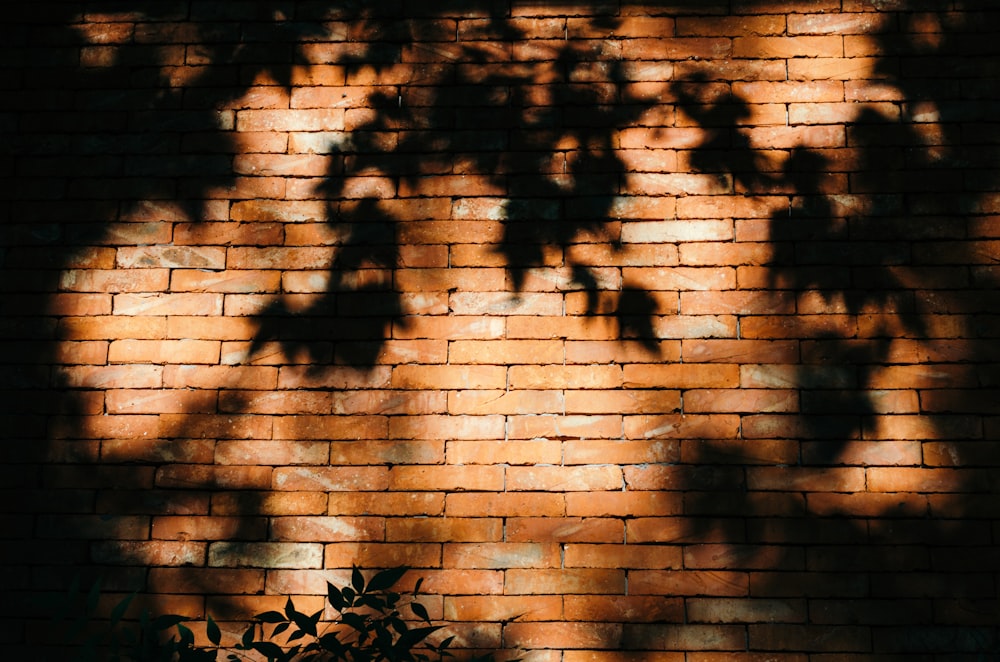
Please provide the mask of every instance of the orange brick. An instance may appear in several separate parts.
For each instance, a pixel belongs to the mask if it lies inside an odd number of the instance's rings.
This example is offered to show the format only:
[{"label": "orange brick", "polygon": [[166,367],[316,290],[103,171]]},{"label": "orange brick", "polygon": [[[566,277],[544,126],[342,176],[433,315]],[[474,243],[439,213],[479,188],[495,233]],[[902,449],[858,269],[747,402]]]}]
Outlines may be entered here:
[{"label": "orange brick", "polygon": [[766,412],[794,412],[799,410],[799,400],[797,391],[788,390],[766,389],[753,390],[743,389],[737,391],[720,389],[693,389],[684,392],[684,411],[692,413]]},{"label": "orange brick", "polygon": [[106,409],[109,414],[201,413],[210,413],[215,411],[217,398],[215,391],[166,390],[145,389],[137,390],[116,389],[107,391],[105,397]]},{"label": "orange brick", "polygon": [[725,388],[737,386],[739,382],[739,365],[718,363],[709,365],[687,364],[630,364],[623,366],[624,386],[636,388]]},{"label": "orange brick", "polygon": [[625,439],[681,438],[685,437],[707,439],[729,439],[736,438],[739,425],[739,418],[733,415],[718,414],[694,415],[670,415],[652,416],[640,415],[624,417]]},{"label": "orange brick", "polygon": [[133,340],[124,339],[111,342],[108,351],[108,362],[113,363],[148,363],[163,364],[167,363],[188,364],[216,364],[219,360],[221,347],[219,341],[205,340]]},{"label": "orange brick", "polygon": [[[574,492],[565,494],[566,514],[570,516],[583,517],[616,517],[667,516],[681,514],[682,503],[678,495],[667,492],[628,492],[604,492],[600,493]],[[641,552],[631,552],[637,554]]]},{"label": "orange brick", "polygon": [[270,524],[269,540],[284,541],[319,542],[328,543],[346,541],[382,541],[386,535],[386,522],[382,517],[318,516],[272,517]]},{"label": "orange brick", "polygon": [[221,294],[211,293],[188,293],[152,294],[118,294],[113,297],[113,306],[114,314],[124,316],[136,315],[149,316],[175,315],[218,316],[222,314],[223,299]]},{"label": "orange brick", "polygon": [[330,492],[329,497],[328,515],[373,515],[420,516],[441,515],[444,511],[445,495],[437,493],[413,492]]},{"label": "orange brick", "polygon": [[[666,362],[680,361],[681,355],[681,346],[679,341],[673,340],[648,341],[624,340],[571,340],[566,343],[566,363],[616,363],[620,364],[633,363],[648,363],[654,360]],[[694,319],[678,320],[678,326],[690,330]]]},{"label": "orange brick", "polygon": [[468,341],[456,340],[449,344],[449,361],[453,364],[508,364],[512,363],[535,364],[561,363],[564,356],[563,342],[556,340],[512,340]]},{"label": "orange brick", "polygon": [[624,542],[624,524],[619,520],[604,518],[530,518],[520,517],[507,519],[505,538],[512,542],[546,542],[550,541],[569,542],[618,543]]},{"label": "orange brick", "polygon": [[205,591],[206,587],[212,587],[213,591],[221,595],[244,594],[252,595],[261,593],[264,588],[264,571],[256,569],[187,568],[150,568],[149,573],[149,590],[159,593],[180,593],[199,594]]},{"label": "orange brick", "polygon": [[624,486],[620,467],[607,465],[603,466],[552,467],[509,467],[506,472],[506,489],[513,491],[588,491],[619,490]]},{"label": "orange brick", "polygon": [[501,439],[499,440],[455,440],[447,443],[447,459],[450,464],[508,464],[515,465],[538,464],[559,464],[562,452],[561,442],[557,440],[519,440]]},{"label": "orange brick", "polygon": [[499,491],[503,489],[504,470],[502,466],[401,466],[392,468],[389,478],[389,489],[396,490],[436,491],[440,490]]},{"label": "orange brick", "polygon": [[327,508],[326,492],[290,492],[286,493],[271,491],[261,492],[241,491],[216,493],[212,495],[211,506],[213,515],[228,516],[244,516],[248,512],[254,512],[262,516],[318,515],[324,514]]},{"label": "orange brick", "polygon": [[[416,546],[409,544],[373,542],[349,542],[332,543],[325,546],[324,566],[328,568],[377,567],[397,567],[403,565],[419,568],[433,568],[440,567],[441,550],[440,546],[426,543]],[[318,593],[326,593],[325,581],[319,581],[316,588]],[[340,583],[346,584],[349,579],[345,577]],[[275,584],[280,583],[276,579]]]},{"label": "orange brick", "polygon": [[389,421],[385,416],[329,416],[302,415],[298,416],[285,416],[274,418],[274,439],[306,440],[310,439],[329,440],[383,439],[387,437]]},{"label": "orange brick", "polygon": [[60,277],[60,289],[71,292],[95,292],[108,293],[137,292],[153,292],[166,290],[169,282],[169,271],[165,269],[151,269],[138,271],[131,269],[80,269],[64,271]]},{"label": "orange brick", "polygon": [[391,518],[386,521],[386,541],[391,542],[447,542],[451,543],[482,542],[497,542],[503,538],[503,524],[500,518],[461,518],[447,517],[443,518]]},{"label": "orange brick", "polygon": [[530,649],[541,648],[572,649],[617,649],[622,645],[623,625],[615,623],[511,623],[505,629],[505,635],[520,646]]},{"label": "orange brick", "polygon": [[262,518],[233,517],[175,516],[160,516],[153,519],[151,535],[152,539],[209,541],[216,540],[245,539],[261,539],[265,537],[268,523]]},{"label": "orange brick", "polygon": [[591,365],[567,366],[561,365],[529,366],[511,366],[510,371],[510,387],[516,389],[526,389],[535,390],[542,389],[589,388],[614,388],[622,385],[622,367],[615,365]]},{"label": "orange brick", "polygon": [[405,365],[394,367],[392,371],[392,387],[402,389],[420,389],[424,388],[455,389],[503,389],[506,385],[507,368],[500,366],[452,366]]},{"label": "orange brick", "polygon": [[505,423],[503,415],[464,416],[422,415],[423,416],[389,417],[389,439],[440,439],[444,438],[477,440],[503,438]]},{"label": "orange brick", "polygon": [[492,414],[538,414],[563,410],[563,394],[559,391],[517,391],[463,390],[448,392],[448,411],[452,414],[471,414],[475,415]]},{"label": "orange brick", "polygon": [[508,595],[554,595],[599,594],[624,594],[625,576],[623,571],[611,569],[515,569],[507,570],[504,585],[504,593]]},{"label": "orange brick", "polygon": [[204,464],[172,464],[157,468],[155,485],[166,488],[201,486],[205,488],[211,487],[221,489],[264,489],[270,486],[271,478],[271,467],[220,467]]},{"label": "orange brick", "polygon": [[565,415],[542,415],[536,416],[521,415],[507,417],[507,437],[513,439],[560,438],[590,438],[609,439],[620,438],[622,434],[622,417],[618,415]]},{"label": "orange brick", "polygon": [[444,618],[453,621],[475,621],[498,622],[516,619],[520,621],[549,621],[561,619],[563,610],[561,598],[554,596],[534,596],[530,597],[512,596],[469,596],[453,597],[447,596],[444,601]]}]

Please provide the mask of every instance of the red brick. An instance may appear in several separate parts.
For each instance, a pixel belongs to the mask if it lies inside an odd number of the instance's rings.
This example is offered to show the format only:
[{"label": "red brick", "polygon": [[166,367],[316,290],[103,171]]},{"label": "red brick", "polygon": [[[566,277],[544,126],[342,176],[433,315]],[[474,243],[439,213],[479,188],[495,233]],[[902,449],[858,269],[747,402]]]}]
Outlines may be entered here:
[{"label": "red brick", "polygon": [[799,409],[798,392],[789,390],[765,389],[753,390],[745,389],[737,391],[718,389],[708,389],[698,390],[692,389],[684,393],[684,411],[692,413],[765,412],[795,412]]},{"label": "red brick", "polygon": [[134,292],[153,292],[166,290],[169,282],[169,271],[165,269],[153,269],[138,271],[130,269],[81,269],[64,271],[60,277],[60,289],[72,292],[92,292],[111,293]]},{"label": "red brick", "polygon": [[148,316],[171,315],[217,316],[222,314],[223,306],[223,298],[221,294],[213,293],[173,293],[171,294],[118,294],[113,297],[113,304],[114,314],[123,316],[136,315]]},{"label": "red brick", "polygon": [[160,516],[153,519],[151,537],[156,539],[188,541],[186,540],[205,541],[241,539],[263,539],[267,534],[267,522],[262,518],[236,517],[172,516]]},{"label": "red brick", "polygon": [[600,518],[508,518],[505,531],[506,539],[512,542],[546,542],[550,541],[571,542],[615,543],[624,542],[624,526],[620,520]]},{"label": "red brick", "polygon": [[508,464],[515,465],[538,464],[558,464],[561,458],[562,446],[560,440],[500,440],[458,440],[447,442],[447,455],[449,463],[458,464]]},{"label": "red brick", "polygon": [[91,553],[94,560],[100,563],[107,563],[120,565],[169,566],[202,565],[206,559],[207,544],[198,542],[148,541],[109,541],[92,544]]},{"label": "red brick", "polygon": [[556,340],[507,340],[473,341],[456,340],[450,343],[448,355],[450,363],[458,365],[465,364],[508,364],[513,363],[538,364],[561,363],[564,356],[563,342]]},{"label": "red brick", "polygon": [[381,491],[389,486],[389,470],[385,467],[321,467],[279,467],[273,471],[273,489],[294,492],[314,491],[318,492]]},{"label": "red brick", "polygon": [[680,547],[673,546],[644,544],[640,545],[624,545],[591,544],[584,542],[571,541],[565,548],[565,564],[566,568],[581,567],[586,568],[679,569],[683,566]]},{"label": "red brick", "polygon": [[810,492],[859,492],[865,490],[865,470],[860,468],[823,468],[801,467],[754,467],[747,470],[748,488],[755,490],[800,490]]},{"label": "red brick", "polygon": [[800,453],[799,440],[777,439],[757,439],[705,440],[691,439],[681,441],[680,450],[681,458],[684,463],[700,465],[709,464],[747,464],[760,465],[793,464],[799,461]]},{"label": "red brick", "polygon": [[274,439],[306,440],[310,439],[327,440],[385,439],[388,432],[388,422],[386,417],[380,416],[301,416],[285,416],[274,418]]},{"label": "red brick", "polygon": [[394,492],[390,494],[382,492],[330,492],[328,499],[328,515],[369,515],[426,516],[443,514],[445,495],[441,494],[416,492]]},{"label": "red brick", "polygon": [[389,475],[389,490],[398,490],[435,491],[439,490],[456,491],[499,491],[503,489],[504,472],[502,466],[400,466],[393,468]]},{"label": "red brick", "polygon": [[212,514],[226,516],[241,516],[250,511],[262,516],[323,515],[327,509],[327,496],[325,492],[277,492],[271,491],[259,492],[242,491],[238,492],[224,492],[212,494]]},{"label": "red brick", "polygon": [[739,366],[719,364],[711,365],[681,364],[627,364],[623,367],[624,373],[624,386],[632,388],[724,388],[739,385]]},{"label": "red brick", "polygon": [[123,339],[110,342],[108,357],[109,363],[149,363],[164,364],[168,363],[187,364],[217,364],[220,356],[220,343],[212,340],[133,340]]},{"label": "red brick", "polygon": [[208,566],[213,567],[249,567],[306,569],[320,567],[322,563],[322,545],[315,543],[261,542],[214,542],[209,545],[208,554]]},{"label": "red brick", "polygon": [[438,542],[461,543],[497,542],[503,538],[503,521],[497,518],[446,518],[393,518],[387,519],[385,535],[388,542]]},{"label": "red brick", "polygon": [[522,622],[559,620],[562,616],[562,598],[555,596],[534,596],[530,597],[512,596],[470,596],[452,597],[444,598],[444,618],[453,621],[479,621],[494,622],[518,620]]},{"label": "red brick", "polygon": [[[425,543],[418,546],[403,543],[363,542],[337,542],[325,545],[324,560],[324,568],[350,568],[356,566],[367,567],[397,567],[403,565],[419,568],[441,567],[441,546]],[[317,584],[317,593],[326,593],[325,581]],[[341,583],[347,584],[343,579]]]},{"label": "red brick", "polygon": [[268,540],[284,541],[321,542],[326,543],[360,541],[380,541],[385,538],[387,525],[382,517],[342,517],[320,516],[293,516],[271,518]]},{"label": "red brick", "polygon": [[453,517],[527,517],[534,516],[557,517],[565,513],[564,495],[554,493],[534,493],[526,492],[513,494],[465,493],[448,494],[445,499],[445,515]]},{"label": "red brick", "polygon": [[568,649],[617,649],[622,645],[622,624],[603,623],[511,623],[505,629],[505,635],[520,646],[530,649],[545,648]]},{"label": "red brick", "polygon": [[510,388],[535,390],[540,389],[589,388],[599,389],[620,387],[622,383],[622,367],[615,365],[606,365],[602,366],[590,365],[571,366],[559,365],[529,366],[511,366],[510,371]]},{"label": "red brick", "polygon": [[211,438],[222,439],[235,439],[266,438],[271,436],[271,420],[263,416],[199,414],[160,414],[156,433],[166,437]]},{"label": "red brick", "polygon": [[420,389],[427,388],[450,389],[497,389],[506,387],[506,368],[499,366],[451,366],[406,365],[394,367],[392,371],[392,387],[403,389]]},{"label": "red brick", "polygon": [[563,409],[563,393],[558,391],[482,391],[465,390],[448,392],[448,411],[452,414],[539,414]]},{"label": "red brick", "polygon": [[566,438],[614,439],[622,436],[622,417],[618,415],[595,415],[591,416],[577,415],[543,415],[537,416],[522,415],[507,417],[507,435],[509,439]]},{"label": "red brick", "polygon": [[445,567],[456,568],[487,569],[532,568],[558,568],[561,562],[559,545],[551,540],[542,542],[445,543],[443,553],[443,563]]},{"label": "red brick", "polygon": [[165,245],[159,246],[123,247],[118,249],[116,256],[117,267],[127,269],[192,268],[205,269],[221,269],[225,266],[226,254],[224,249],[211,247],[181,247]]},{"label": "red brick", "polygon": [[736,597],[749,595],[750,583],[748,574],[743,572],[672,570],[634,570],[629,573],[629,584],[630,594],[637,595],[709,596],[729,596]]},{"label": "red brick", "polygon": [[519,569],[511,569],[507,571],[504,586],[504,593],[508,595],[537,595],[620,594],[624,592],[625,576],[623,571],[608,569],[555,569],[551,570]]},{"label": "red brick", "polygon": [[503,415],[463,416],[424,415],[422,416],[389,417],[389,425],[388,438],[400,440],[417,439],[465,439],[474,440],[503,438],[505,422]]},{"label": "red brick", "polygon": [[681,415],[652,416],[642,415],[624,417],[624,433],[626,439],[692,438],[705,439],[729,439],[736,438],[740,422],[738,416],[719,414],[697,415]]},{"label": "red brick", "polygon": [[174,271],[171,278],[171,290],[178,292],[222,292],[226,293],[275,292],[279,290],[282,275],[276,271],[261,271],[257,270],[213,272],[206,272],[183,269]]},{"label": "red brick", "polygon": [[220,595],[245,594],[260,594],[264,589],[264,571],[256,569],[187,568],[150,568],[149,573],[149,590],[166,594],[173,593],[201,594],[209,587]]}]

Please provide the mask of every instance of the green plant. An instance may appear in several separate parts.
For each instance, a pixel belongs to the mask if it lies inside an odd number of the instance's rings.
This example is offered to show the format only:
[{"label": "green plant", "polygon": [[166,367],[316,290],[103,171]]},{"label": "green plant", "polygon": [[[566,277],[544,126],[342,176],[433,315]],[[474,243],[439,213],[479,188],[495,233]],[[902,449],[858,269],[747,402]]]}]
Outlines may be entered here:
[{"label": "green plant", "polygon": [[[366,582],[360,570],[354,567],[350,586],[338,588],[328,582],[327,601],[338,617],[321,627],[320,623],[324,609],[308,615],[296,610],[292,600],[288,599],[283,612],[269,611],[256,615],[254,624],[247,629],[236,649],[242,651],[252,650],[264,655],[268,662],[340,662],[425,662],[450,656],[447,650],[454,637],[449,637],[436,644],[427,639],[442,626],[432,625],[425,607],[414,599],[423,581],[418,581],[408,600],[392,588],[409,568],[403,566],[376,573]],[[400,609],[405,606],[424,624],[414,628],[404,619]],[[235,652],[227,657],[231,662],[238,662],[241,658]],[[275,642],[281,636],[286,638],[283,646]]]},{"label": "green plant", "polygon": [[[267,662],[428,662],[452,656],[447,650],[454,637],[435,643],[428,638],[442,627],[432,625],[427,610],[416,598],[422,584],[420,578],[411,592],[402,593],[392,589],[410,568],[402,566],[377,572],[367,582],[359,568],[353,568],[350,586],[339,588],[328,582],[326,600],[336,615],[331,621],[322,621],[324,609],[308,615],[297,610],[289,597],[283,611],[268,611],[257,615],[226,659],[230,662],[247,660],[251,651],[264,656]],[[211,616],[207,616],[206,635],[212,646],[202,647],[195,645],[194,633],[183,623],[189,618],[170,614],[153,617],[146,609],[141,612],[138,621],[123,620],[136,594],[129,595],[115,605],[107,622],[94,619],[100,595],[100,584],[96,583],[82,596],[79,581],[75,579],[66,598],[61,601],[54,623],[69,621],[60,643],[69,651],[68,662],[217,662],[223,633]],[[421,625],[414,626],[400,611],[406,607]]]},{"label": "green plant", "polygon": [[[66,626],[59,636],[61,647],[68,651],[67,662],[216,662],[216,650],[199,648],[195,645],[193,632],[183,624],[188,618],[176,615],[152,616],[147,608],[140,612],[138,621],[128,622],[123,619],[135,597],[135,593],[128,595],[114,606],[107,621],[96,620],[95,615],[101,593],[100,582],[94,582],[83,595],[79,579],[74,579],[65,598],[61,600],[52,624],[58,626],[65,619]],[[218,631],[218,626],[209,615],[207,624],[209,632]]]}]

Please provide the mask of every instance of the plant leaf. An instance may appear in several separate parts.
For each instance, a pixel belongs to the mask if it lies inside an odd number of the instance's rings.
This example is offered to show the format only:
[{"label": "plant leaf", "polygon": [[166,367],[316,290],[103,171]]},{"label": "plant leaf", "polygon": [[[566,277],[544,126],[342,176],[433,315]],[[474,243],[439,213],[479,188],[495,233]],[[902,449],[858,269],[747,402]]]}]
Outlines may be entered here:
[{"label": "plant leaf", "polygon": [[127,596],[117,603],[110,614],[111,626],[113,629],[120,622],[132,601],[136,596],[135,591],[133,593]]},{"label": "plant leaf", "polygon": [[95,581],[90,588],[86,600],[85,607],[87,614],[92,614],[96,609],[100,596],[100,582]]},{"label": "plant leaf", "polygon": [[280,623],[287,620],[285,616],[281,613],[276,611],[268,611],[256,615],[253,619],[263,623]]},{"label": "plant leaf", "polygon": [[360,633],[367,633],[370,629],[365,619],[361,616],[354,613],[348,612],[342,614],[342,621]]},{"label": "plant leaf", "polygon": [[[295,625],[304,633],[315,637],[317,634],[317,630],[318,614],[315,619],[293,609],[290,614],[290,618],[294,621]],[[289,604],[292,602],[289,598]]]},{"label": "plant leaf", "polygon": [[369,582],[368,587],[368,592],[379,591],[383,591],[395,585],[410,568],[404,565],[378,572]]},{"label": "plant leaf", "polygon": [[250,648],[253,641],[253,634],[256,628],[252,625],[247,628],[247,629],[242,636],[240,645],[238,648],[241,650],[247,650]]},{"label": "plant leaf", "polygon": [[365,584],[363,576],[359,569],[356,565],[352,570],[351,584],[357,593],[363,593],[365,589]]},{"label": "plant leaf", "polygon": [[419,628],[414,628],[401,635],[397,645],[405,650],[409,650],[417,644],[421,642],[431,634],[441,629],[441,626],[426,626]]},{"label": "plant leaf", "polygon": [[329,582],[327,583],[328,589],[327,597],[329,603],[336,611],[340,612],[347,606],[347,602],[339,589]]},{"label": "plant leaf", "polygon": [[177,625],[180,632],[181,623],[190,619],[186,618],[186,617],[174,614],[166,614],[153,619],[150,626],[154,631],[165,631]]},{"label": "plant leaf", "polygon": [[285,655],[284,651],[278,645],[271,642],[253,642],[251,647],[268,658],[269,662],[280,659]]},{"label": "plant leaf", "polygon": [[212,617],[208,614],[206,625],[206,634],[209,640],[213,645],[218,646],[221,640],[221,631],[219,627]]},{"label": "plant leaf", "polygon": [[429,622],[429,616],[425,606],[418,602],[414,602],[410,604],[410,608],[417,617],[424,621]]},{"label": "plant leaf", "polygon": [[190,629],[181,623],[177,623],[176,627],[180,637],[180,644],[185,647],[192,646],[194,642],[194,634]]},{"label": "plant leaf", "polygon": [[292,597],[288,597],[286,603],[284,611],[288,621],[296,621],[296,616],[301,614],[295,609],[294,604],[291,598]]}]

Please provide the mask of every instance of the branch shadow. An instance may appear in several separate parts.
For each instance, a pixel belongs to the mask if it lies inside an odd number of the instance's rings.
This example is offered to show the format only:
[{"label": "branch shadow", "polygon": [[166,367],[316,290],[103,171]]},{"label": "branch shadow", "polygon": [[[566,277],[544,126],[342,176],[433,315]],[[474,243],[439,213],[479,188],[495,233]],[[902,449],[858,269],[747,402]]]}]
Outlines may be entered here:
[{"label": "branch shadow", "polygon": [[[802,352],[787,385],[801,394],[797,413],[746,412],[743,440],[683,439],[681,482],[668,488],[683,493],[693,557],[721,545],[745,592],[781,613],[785,626],[748,625],[751,649],[805,649],[827,636],[834,652],[861,653],[861,640],[870,632],[875,653],[908,655],[989,654],[997,648],[993,550],[996,384],[996,275],[968,240],[988,238],[988,214],[984,191],[996,185],[997,149],[976,139],[990,125],[989,109],[961,102],[945,72],[958,65],[988,101],[997,57],[991,46],[969,59],[963,35],[996,33],[997,13],[983,12],[980,25],[952,25],[943,4],[899,20],[940,21],[940,31],[881,33],[877,69],[908,103],[926,102],[940,116],[939,133],[929,142],[913,112],[901,121],[864,108],[847,131],[858,158],[847,196],[832,194],[826,177],[835,165],[830,156],[804,144],[792,150],[779,173],[768,169],[742,128],[751,110],[737,95],[719,99],[706,78],[675,84],[673,98],[704,134],[690,156],[693,170],[728,176],[747,194],[788,194],[788,210],[769,218],[769,289],[793,293],[798,307],[792,326]],[[257,196],[237,182],[229,158],[241,149],[224,123],[226,110],[262,78],[289,87],[304,44],[320,40],[315,16],[297,3],[206,4],[197,18],[160,3],[130,3],[152,24],[177,20],[193,26],[203,67],[192,79],[172,81],[168,48],[97,48],[81,34],[74,4],[27,5],[1,34],[3,60],[13,62],[31,31],[47,31],[50,43],[67,45],[24,65],[17,78],[34,107],[7,98],[0,126],[13,137],[0,167],[6,179],[0,212],[9,241],[2,260],[18,279],[3,289],[4,337],[12,348],[0,374],[4,388],[4,477],[12,539],[5,546],[4,592],[18,596],[65,587],[71,574],[104,575],[110,592],[146,591],[158,581],[187,581],[192,595],[214,587],[183,576],[151,578],[143,561],[114,555],[100,538],[161,515],[215,513],[218,500],[232,503],[230,541],[266,542],[264,482],[233,487],[218,471],[188,479],[164,476],[163,466],[177,463],[168,444],[107,471],[100,466],[125,429],[80,432],[106,410],[94,397],[107,383],[80,354],[67,361],[61,343],[71,337],[106,342],[100,330],[87,337],[62,311],[81,306],[77,294],[93,295],[92,310],[111,318],[112,297],[107,291],[75,291],[65,276],[111,258],[79,256],[79,246],[113,246],[124,230],[156,233],[165,213],[192,224],[220,222],[216,201]],[[544,60],[516,65],[489,47],[464,45],[456,61],[419,90],[372,96],[372,114],[352,128],[353,143],[340,146],[314,195],[327,205],[323,223],[338,237],[325,288],[303,306],[279,295],[255,317],[248,336],[250,362],[273,344],[315,376],[340,366],[372,370],[394,331],[406,329],[409,302],[392,275],[404,260],[405,223],[416,218],[396,208],[388,195],[352,192],[355,181],[375,172],[393,181],[393,191],[417,191],[431,175],[471,175],[487,181],[500,203],[500,232],[487,244],[506,271],[513,296],[530,291],[534,271],[558,265],[568,273],[559,287],[583,293],[586,314],[614,316],[622,334],[656,353],[658,303],[651,293],[630,283],[606,283],[597,269],[566,252],[585,235],[621,250],[612,217],[628,168],[616,152],[613,136],[656,102],[627,97],[627,76],[613,60],[597,83],[587,82],[591,60],[567,41]],[[918,410],[904,422],[918,427],[923,469],[977,468],[941,491],[895,501],[894,493],[846,489],[862,467],[894,462],[879,455],[894,433],[879,427],[889,412],[885,371],[905,349],[926,363],[950,363],[951,391],[919,394]],[[359,37],[380,36],[369,52],[347,45],[337,62],[353,73],[387,71],[415,29],[401,3],[342,3],[333,9]],[[249,411],[241,395],[223,405],[187,411],[177,426],[157,426],[165,442],[227,437],[203,417]],[[499,4],[471,3],[488,17],[483,29],[507,44],[524,36]],[[662,648],[662,627],[623,623],[622,649]],[[833,309],[848,321],[849,332],[809,327],[808,314]],[[836,485],[828,490],[787,493],[788,483],[829,477]],[[720,465],[743,476],[725,489],[705,476]],[[938,325],[943,313],[963,315],[958,332],[944,336]],[[495,142],[470,141],[465,131],[486,123]],[[209,38],[246,20],[260,32]],[[497,101],[495,116],[468,113],[483,97]],[[94,14],[119,12],[121,3],[88,3]],[[413,127],[394,144],[383,143],[386,132]],[[911,373],[917,383],[941,386],[940,377]],[[694,595],[690,603],[708,609],[716,596]],[[82,66],[72,58],[83,47],[95,66]],[[532,96],[540,79],[549,82],[547,99]],[[612,308],[602,308],[603,293],[612,293]],[[13,601],[4,616],[22,617]]]}]

